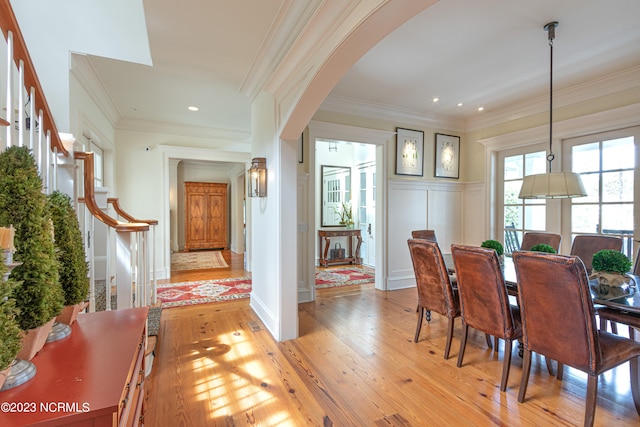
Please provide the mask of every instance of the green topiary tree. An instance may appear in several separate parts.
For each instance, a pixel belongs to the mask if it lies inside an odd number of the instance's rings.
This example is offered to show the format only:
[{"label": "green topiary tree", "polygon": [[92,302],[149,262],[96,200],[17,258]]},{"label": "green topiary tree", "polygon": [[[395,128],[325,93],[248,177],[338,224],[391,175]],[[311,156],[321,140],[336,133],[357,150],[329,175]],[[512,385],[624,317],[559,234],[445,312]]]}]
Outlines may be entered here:
[{"label": "green topiary tree", "polygon": [[22,283],[14,289],[13,295],[19,312],[17,317],[20,328],[25,331],[41,326],[57,316],[62,311],[64,296],[58,278],[58,268],[53,245],[51,220],[47,208],[47,197],[42,192],[42,184],[35,161],[27,147],[13,146],[0,153],[0,226],[14,225],[15,231],[15,251],[14,260],[23,263],[13,270],[10,277]]},{"label": "green topiary tree", "polygon": [[499,241],[490,239],[486,240],[481,243],[481,247],[486,248],[495,249],[497,253],[498,256],[502,256],[504,254],[504,250],[503,246]]},{"label": "green topiary tree", "polygon": [[0,262],[0,370],[6,369],[15,358],[21,347],[21,342],[23,334],[17,322],[16,318],[18,311],[15,306],[15,301],[11,296],[15,288],[18,284],[12,279],[7,280],[3,279],[8,267],[2,262]]},{"label": "green topiary tree", "polygon": [[82,236],[77,217],[72,205],[72,200],[68,195],[58,191],[55,191],[48,196],[48,204],[54,227],[54,244],[57,251],[59,274],[59,281],[62,287],[65,298],[64,305],[68,306],[77,304],[85,300],[89,291],[88,269]]},{"label": "green topiary tree", "polygon": [[630,271],[632,264],[628,257],[621,252],[616,250],[606,249],[595,253],[592,258],[592,267],[593,271],[612,273],[626,274]]},{"label": "green topiary tree", "polygon": [[556,253],[555,249],[551,246],[547,244],[543,243],[540,243],[535,245],[530,248],[530,251],[541,252],[549,253],[554,254]]}]

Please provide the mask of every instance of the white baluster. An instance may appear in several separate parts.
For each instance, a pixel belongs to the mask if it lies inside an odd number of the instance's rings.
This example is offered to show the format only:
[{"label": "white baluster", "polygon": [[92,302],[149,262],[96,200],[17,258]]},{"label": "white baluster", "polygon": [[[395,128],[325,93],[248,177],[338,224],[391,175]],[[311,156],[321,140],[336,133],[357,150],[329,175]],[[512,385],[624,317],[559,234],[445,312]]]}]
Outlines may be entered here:
[{"label": "white baluster", "polygon": [[7,126],[6,139],[7,148],[12,146],[12,129],[14,120],[13,119],[13,107],[12,105],[13,101],[12,96],[13,86],[12,77],[13,69],[12,71],[13,57],[13,33],[9,30],[7,37],[7,90],[6,107],[7,115],[6,120],[11,124]]},{"label": "white baluster", "polygon": [[29,147],[33,152],[35,149],[35,133],[36,129],[35,108],[35,88],[31,87],[30,89],[29,102],[30,106],[29,117],[30,124],[29,129]]},{"label": "white baluster", "polygon": [[24,145],[24,64],[23,60],[20,59],[18,69],[18,130],[18,146],[21,147]]}]

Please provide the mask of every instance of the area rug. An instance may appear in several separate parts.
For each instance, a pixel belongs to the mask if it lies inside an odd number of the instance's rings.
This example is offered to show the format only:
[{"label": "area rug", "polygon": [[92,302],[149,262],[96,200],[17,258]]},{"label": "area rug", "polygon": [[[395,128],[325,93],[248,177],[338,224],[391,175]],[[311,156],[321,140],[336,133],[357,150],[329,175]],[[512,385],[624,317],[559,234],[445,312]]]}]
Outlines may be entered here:
[{"label": "area rug", "polygon": [[373,271],[369,269],[356,267],[351,267],[349,268],[339,269],[317,270],[316,273],[316,287],[317,289],[341,286],[360,285],[365,284],[374,283],[375,279],[375,275]]},{"label": "area rug", "polygon": [[248,298],[251,291],[251,278],[246,277],[215,280],[208,280],[157,285],[157,297],[161,302],[163,308],[179,307],[182,306],[232,300],[244,298]]},{"label": "area rug", "polygon": [[228,267],[228,265],[224,259],[221,251],[195,251],[191,252],[176,252],[171,254],[171,271],[178,271],[204,269],[223,268]]},{"label": "area rug", "polygon": [[[215,280],[206,280],[157,285],[157,298],[162,302],[162,308],[167,308],[248,298],[251,291],[251,277],[246,277]],[[370,269],[365,269],[353,266],[349,268],[336,268],[316,271],[316,287],[320,289],[341,286],[360,285],[374,283],[375,279],[374,272]]]}]

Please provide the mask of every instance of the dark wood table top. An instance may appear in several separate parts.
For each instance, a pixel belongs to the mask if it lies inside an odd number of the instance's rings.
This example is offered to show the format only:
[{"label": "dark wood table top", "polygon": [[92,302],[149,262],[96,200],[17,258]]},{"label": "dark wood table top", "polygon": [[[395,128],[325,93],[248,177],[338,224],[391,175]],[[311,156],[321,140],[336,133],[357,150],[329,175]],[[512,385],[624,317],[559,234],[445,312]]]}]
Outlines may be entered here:
[{"label": "dark wood table top", "polygon": [[[608,287],[607,292],[603,294],[603,290],[598,286],[596,281],[591,280],[591,292],[594,303],[615,309],[632,313],[640,314],[640,293],[637,288],[640,286],[640,277],[632,274],[627,274],[631,279],[629,286],[619,287]],[[503,273],[505,278],[505,282],[510,294],[517,295],[517,278],[515,270],[515,266],[511,257],[505,257]],[[452,254],[443,254],[444,261],[450,271],[454,272]]]}]

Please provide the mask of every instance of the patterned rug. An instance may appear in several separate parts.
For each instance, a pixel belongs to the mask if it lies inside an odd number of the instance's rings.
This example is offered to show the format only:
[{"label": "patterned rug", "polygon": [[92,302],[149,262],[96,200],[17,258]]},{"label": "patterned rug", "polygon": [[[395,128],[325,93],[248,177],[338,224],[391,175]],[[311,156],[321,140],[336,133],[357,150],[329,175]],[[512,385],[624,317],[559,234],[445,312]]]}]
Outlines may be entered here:
[{"label": "patterned rug", "polygon": [[225,268],[228,266],[224,259],[221,251],[194,251],[190,252],[176,252],[171,254],[171,271],[178,271],[202,269]]},{"label": "patterned rug", "polygon": [[[215,280],[208,280],[157,285],[157,297],[162,303],[162,308],[167,308],[240,299],[249,297],[251,290],[251,277],[246,277]],[[373,270],[356,267],[348,268],[335,268],[324,270],[316,270],[316,285],[317,289],[330,287],[369,284],[374,282],[375,276]]]}]

